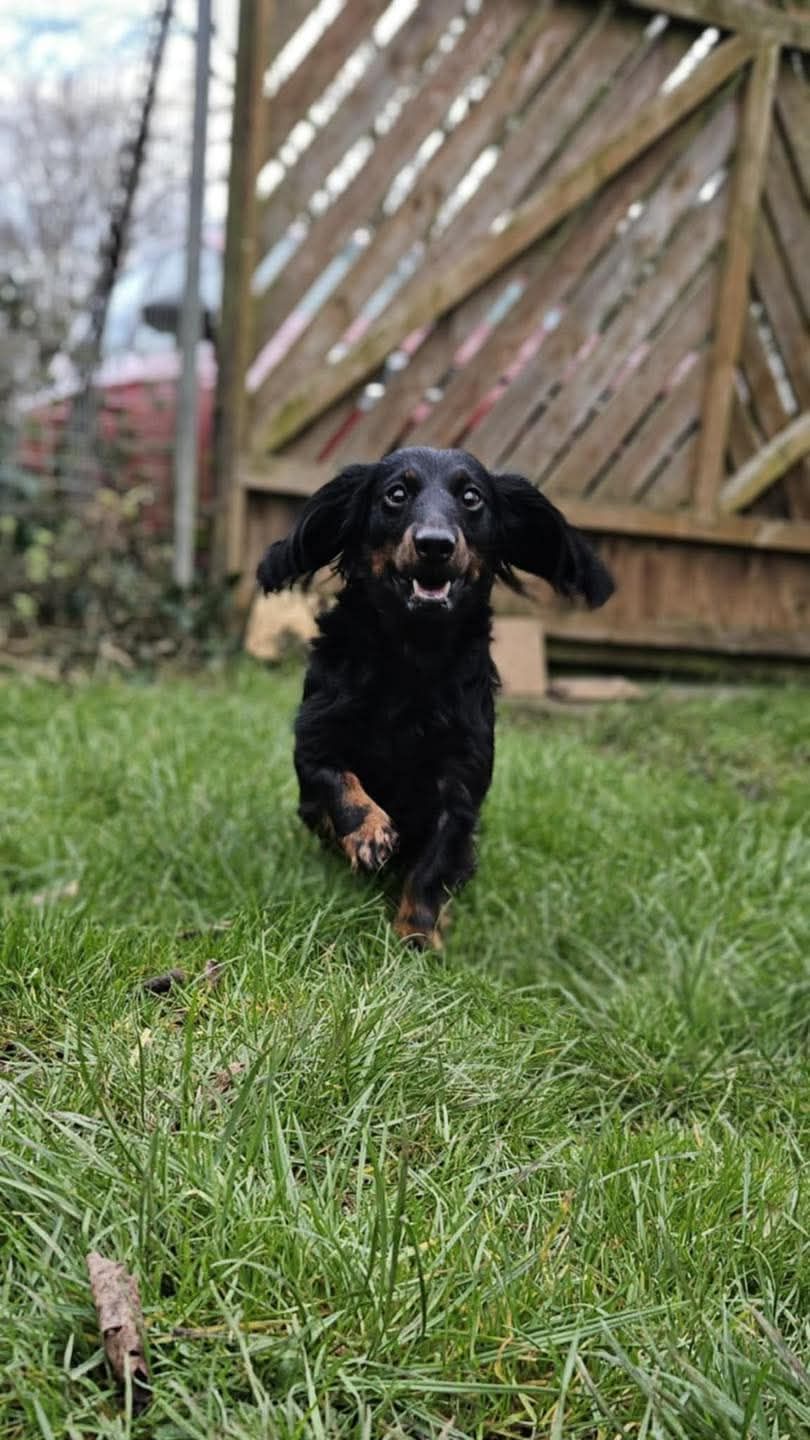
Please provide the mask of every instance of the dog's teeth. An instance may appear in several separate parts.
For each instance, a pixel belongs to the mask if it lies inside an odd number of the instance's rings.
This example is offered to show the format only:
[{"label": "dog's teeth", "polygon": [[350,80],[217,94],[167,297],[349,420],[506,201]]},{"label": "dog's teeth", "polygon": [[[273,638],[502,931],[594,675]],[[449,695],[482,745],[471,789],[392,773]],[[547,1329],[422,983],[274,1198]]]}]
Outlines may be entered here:
[{"label": "dog's teeth", "polygon": [[417,598],[436,601],[444,600],[448,598],[450,589],[450,580],[446,581],[442,586],[436,587],[426,587],[421,585],[415,578],[413,581],[413,593]]}]

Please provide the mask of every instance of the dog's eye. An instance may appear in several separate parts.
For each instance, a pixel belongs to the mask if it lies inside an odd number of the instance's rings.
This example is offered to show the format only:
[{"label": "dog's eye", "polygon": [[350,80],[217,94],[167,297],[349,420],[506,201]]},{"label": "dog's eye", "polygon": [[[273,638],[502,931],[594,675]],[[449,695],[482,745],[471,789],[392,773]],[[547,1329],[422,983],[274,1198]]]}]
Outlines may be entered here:
[{"label": "dog's eye", "polygon": [[405,486],[401,483],[396,483],[389,488],[384,497],[385,503],[393,508],[398,508],[405,504],[408,498],[408,492]]},{"label": "dog's eye", "polygon": [[480,509],[483,503],[483,498],[480,492],[473,486],[466,486],[461,495],[462,502],[467,509],[473,511]]}]

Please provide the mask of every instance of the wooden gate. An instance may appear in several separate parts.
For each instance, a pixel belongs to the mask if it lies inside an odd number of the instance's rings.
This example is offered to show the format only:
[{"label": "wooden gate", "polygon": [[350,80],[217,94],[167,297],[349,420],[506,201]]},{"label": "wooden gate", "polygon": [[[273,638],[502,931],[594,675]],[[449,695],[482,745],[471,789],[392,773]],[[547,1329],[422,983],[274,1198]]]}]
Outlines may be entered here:
[{"label": "wooden gate", "polygon": [[[548,636],[571,643],[810,658],[810,93],[807,76],[810,17],[748,0],[672,0],[666,5],[523,0],[362,0],[279,7],[273,32],[266,0],[243,0],[222,341],[220,474],[227,496],[229,568],[245,574],[246,594],[262,546],[286,529],[301,500],[349,459],[369,459],[403,443],[466,447],[492,468],[518,470],[535,481],[593,536],[620,581],[616,598],[596,615],[558,605],[541,581],[533,584]],[[309,52],[298,66],[286,33],[304,19],[310,28],[292,41]],[[275,57],[262,89],[268,35]]]}]

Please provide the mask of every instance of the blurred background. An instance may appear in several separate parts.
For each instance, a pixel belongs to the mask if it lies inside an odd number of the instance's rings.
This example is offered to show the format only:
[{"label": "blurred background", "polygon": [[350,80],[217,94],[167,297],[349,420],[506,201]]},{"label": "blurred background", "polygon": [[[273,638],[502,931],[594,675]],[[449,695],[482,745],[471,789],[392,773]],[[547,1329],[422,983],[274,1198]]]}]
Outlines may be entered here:
[{"label": "blurred background", "polygon": [[810,254],[810,19],[802,8],[764,0],[672,0],[669,4],[456,0],[159,0],[12,0],[0,23],[0,652],[12,666],[44,652],[63,664],[117,655],[121,664],[233,644],[251,607],[250,646],[271,656],[280,625],[308,631],[310,612],[253,603],[255,559],[338,465],[408,443],[463,444],[492,466],[527,473],[593,536],[620,579],[618,598],[597,618],[556,605],[542,585],[501,617],[527,686],[543,685],[542,654],[558,663],[713,673],[722,667],[802,670],[810,654],[810,293],[806,255]]}]

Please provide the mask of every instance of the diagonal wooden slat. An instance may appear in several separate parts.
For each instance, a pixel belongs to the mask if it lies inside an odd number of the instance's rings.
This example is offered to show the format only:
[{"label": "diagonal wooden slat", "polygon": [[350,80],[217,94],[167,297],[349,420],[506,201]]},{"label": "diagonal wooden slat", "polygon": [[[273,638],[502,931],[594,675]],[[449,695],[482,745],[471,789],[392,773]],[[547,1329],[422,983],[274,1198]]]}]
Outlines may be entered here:
[{"label": "diagonal wooden slat", "polygon": [[440,124],[454,98],[492,55],[494,42],[503,36],[503,25],[487,11],[474,18],[452,51],[443,56],[428,86],[421,87],[406,103],[389,133],[378,139],[371,156],[352,182],[320,218],[313,222],[304,242],[266,294],[256,297],[257,336],[270,336],[318,278],[333,255],[339,251],[362,221],[375,221],[392,180],[427,137]]},{"label": "diagonal wooden slat", "polygon": [[810,452],[810,411],[798,416],[782,431],[775,436],[744,466],[724,483],[719,498],[719,509],[728,514],[737,512],[750,504],[794,464],[798,460]]},{"label": "diagonal wooden slat", "polygon": [[810,204],[810,81],[798,73],[792,62],[792,57],[783,56],[777,88],[777,106],[780,120],[784,129],[787,145],[798,176],[805,202]]},{"label": "diagonal wooden slat", "polygon": [[[516,277],[525,283],[524,293],[483,345],[473,362],[467,364],[451,379],[440,402],[410,437],[414,444],[449,444],[462,439],[472,410],[514,360],[524,339],[534,330],[544,311],[563,302],[611,238],[633,202],[640,203],[685,145],[689,135],[685,128],[675,129],[605,187],[586,213],[573,218],[551,246],[538,247],[501,273],[504,284]],[[655,53],[639,75],[633,76],[633,94],[641,104],[661,81],[660,51]],[[673,53],[669,49],[663,68],[667,69]]]},{"label": "diagonal wooden slat", "polygon": [[657,508],[669,505],[675,508],[689,499],[689,489],[686,475],[682,491],[673,490],[671,480],[666,481],[667,468],[657,475],[658,467],[668,458],[674,458],[679,443],[688,429],[695,426],[699,416],[708,358],[705,350],[696,360],[682,380],[669,391],[658,406],[644,422],[620,456],[614,468],[621,483],[612,488],[609,476],[600,492],[603,497],[647,503],[657,494],[659,502]]},{"label": "diagonal wooden slat", "polygon": [[304,211],[309,200],[352,145],[370,127],[394,85],[417,82],[442,33],[460,9],[460,0],[431,0],[430,5],[418,5],[388,46],[376,51],[367,68],[351,92],[317,134],[268,199],[263,225],[265,243],[270,244],[284,234],[292,220]]},{"label": "diagonal wooden slat", "polygon": [[577,368],[575,382],[569,383],[553,398],[542,416],[526,430],[519,444],[502,455],[499,462],[539,480],[550,471],[549,494],[555,491],[554,458],[566,440],[586,418],[602,393],[610,388],[619,364],[651,335],[681,294],[693,281],[720,240],[725,214],[725,196],[721,193],[694,214],[689,224],[681,227],[654,272],[619,313],[610,328],[600,336],[596,346]]},{"label": "diagonal wooden slat", "polygon": [[[760,0],[666,0],[665,9],[668,13],[709,26],[735,31],[756,40],[796,46],[810,51],[810,17],[796,6],[786,10]],[[627,0],[630,4],[642,9],[660,12],[659,0]]]},{"label": "diagonal wooden slat", "polygon": [[[537,176],[544,175],[559,150],[571,145],[571,138],[605,88],[640,43],[637,28],[614,19],[611,6],[603,4],[590,11],[579,4],[570,8],[579,33],[559,64],[520,118],[520,124],[507,139],[484,192],[476,200],[474,220],[475,229],[480,231],[537,187]],[[471,217],[461,212],[443,235],[435,259],[454,252],[461,237],[469,237]]]},{"label": "diagonal wooden slat", "polygon": [[[643,187],[643,174],[660,172],[674,147],[668,136],[633,168],[632,174],[614,181],[587,219],[589,224],[565,227],[529,255],[514,262],[464,303],[459,312],[460,338],[477,344],[475,330],[486,323],[489,311],[518,281],[527,288],[486,342],[474,365],[467,364],[457,377],[461,384],[457,387],[449,420],[443,401],[425,420],[406,432],[408,444],[453,444],[459,437],[457,430],[488,382],[498,374],[498,362],[513,354],[545,305],[551,304],[559,289],[588,264],[604,245],[638,189]],[[389,447],[403,432],[403,418],[409,415],[429,384],[441,380],[454,356],[447,356],[443,333],[434,332],[407,369],[389,380],[385,396],[351,438],[352,443],[367,447],[370,454]],[[654,75],[634,76],[634,95],[642,102],[646,87],[654,88],[663,68],[659,58]],[[663,69],[667,69],[672,57],[671,49]]]},{"label": "diagonal wooden slat", "polygon": [[[641,513],[664,516],[672,514],[691,515],[687,508],[689,503],[697,437],[696,431],[686,437],[643,495],[643,501],[637,506]],[[697,523],[692,516],[692,524]]]},{"label": "diagonal wooden slat", "polygon": [[[805,321],[810,320],[810,213],[810,205],[803,197],[789,161],[781,131],[777,125],[774,129],[766,170],[765,195],[774,231],[778,241],[783,261],[794,291],[801,305]],[[810,106],[807,121],[810,127]]]},{"label": "diagonal wooden slat", "polygon": [[759,431],[735,376],[735,388],[732,400],[728,447],[729,455],[733,469],[737,469],[757,451],[763,442],[763,438]]},{"label": "diagonal wooden slat", "polygon": [[[448,138],[418,177],[409,195],[393,215],[381,218],[368,248],[359,256],[334,295],[323,304],[294,345],[285,353],[283,369],[270,373],[257,390],[254,402],[257,411],[278,401],[296,379],[307,374],[320,363],[358,315],[367,300],[418,241],[427,241],[437,205],[466,173],[473,159],[502,121],[504,98],[511,93],[519,95],[524,84],[531,84],[536,62],[532,53],[537,25],[530,20],[490,91]],[[501,39],[509,21],[516,25],[525,11],[525,0],[509,0],[499,13]],[[282,299],[286,280],[282,275],[280,282]]]},{"label": "diagonal wooden slat", "polygon": [[[737,391],[732,411],[732,428],[729,435],[729,452],[733,469],[739,469],[761,445],[764,439],[770,439],[787,426],[792,417],[785,405],[770,364],[765,344],[749,306],[741,354],[741,368],[756,418],[761,428],[761,435],[754,427],[754,418],[747,420],[754,439],[740,434],[743,424],[738,413],[742,408]],[[790,516],[797,519],[810,519],[810,460],[806,457],[781,477]],[[736,428],[735,443],[732,443],[732,433]],[[744,414],[748,418],[749,410],[745,406]]]},{"label": "diagonal wooden slat", "polygon": [[[625,234],[616,236],[575,292],[572,286],[568,311],[563,313],[555,330],[545,339],[535,358],[529,360],[491,412],[475,430],[470,440],[487,464],[498,465],[552,389],[556,385],[583,345],[593,342],[605,325],[608,309],[619,306],[627,289],[635,284],[644,266],[652,262],[675,224],[685,216],[703,182],[725,162],[734,134],[734,108],[725,102],[706,123],[701,115],[683,152],[646,197],[642,215]],[[617,371],[626,357],[616,357]],[[669,135],[666,146],[674,143]]]},{"label": "diagonal wooden slat", "polygon": [[694,110],[750,58],[751,46],[734,38],[718,48],[678,88],[651,101],[593,155],[546,187],[517,211],[503,231],[483,237],[437,274],[430,273],[406,302],[391,305],[385,317],[341,363],[324,367],[308,378],[307,386],[297,390],[268,418],[255,424],[253,440],[257,452],[279,448],[328,405],[373,371],[405,335],[451,308],[555,225],[664,134],[674,123]]},{"label": "diagonal wooden slat", "polygon": [[807,327],[803,322],[792,296],[790,284],[768,214],[763,213],[758,227],[753,267],[754,287],[765,308],[767,319],[773,333],[789,380],[801,408],[810,408],[810,346]]},{"label": "diagonal wooden slat", "polygon": [[625,376],[620,387],[573,443],[553,472],[557,493],[585,493],[602,498],[623,499],[631,492],[626,489],[623,466],[619,462],[605,474],[601,473],[612,451],[638,423],[670,380],[673,372],[688,353],[702,344],[708,332],[716,273],[713,266],[701,279],[690,298],[680,305],[666,324],[650,349],[639,355],[638,362]]},{"label": "diagonal wooden slat", "polygon": [[695,467],[693,501],[696,512],[705,517],[713,512],[724,469],[735,368],[746,315],[754,241],[769,142],[774,89],[778,68],[778,47],[769,45],[758,54],[751,68],[744,100],[730,196],[726,250],[718,295],[714,338]]},{"label": "diagonal wooden slat", "polygon": [[319,98],[384,8],[384,0],[348,0],[301,63],[289,75],[266,106],[266,122],[262,142],[261,164],[272,158],[296,122],[304,118],[312,104]]}]

